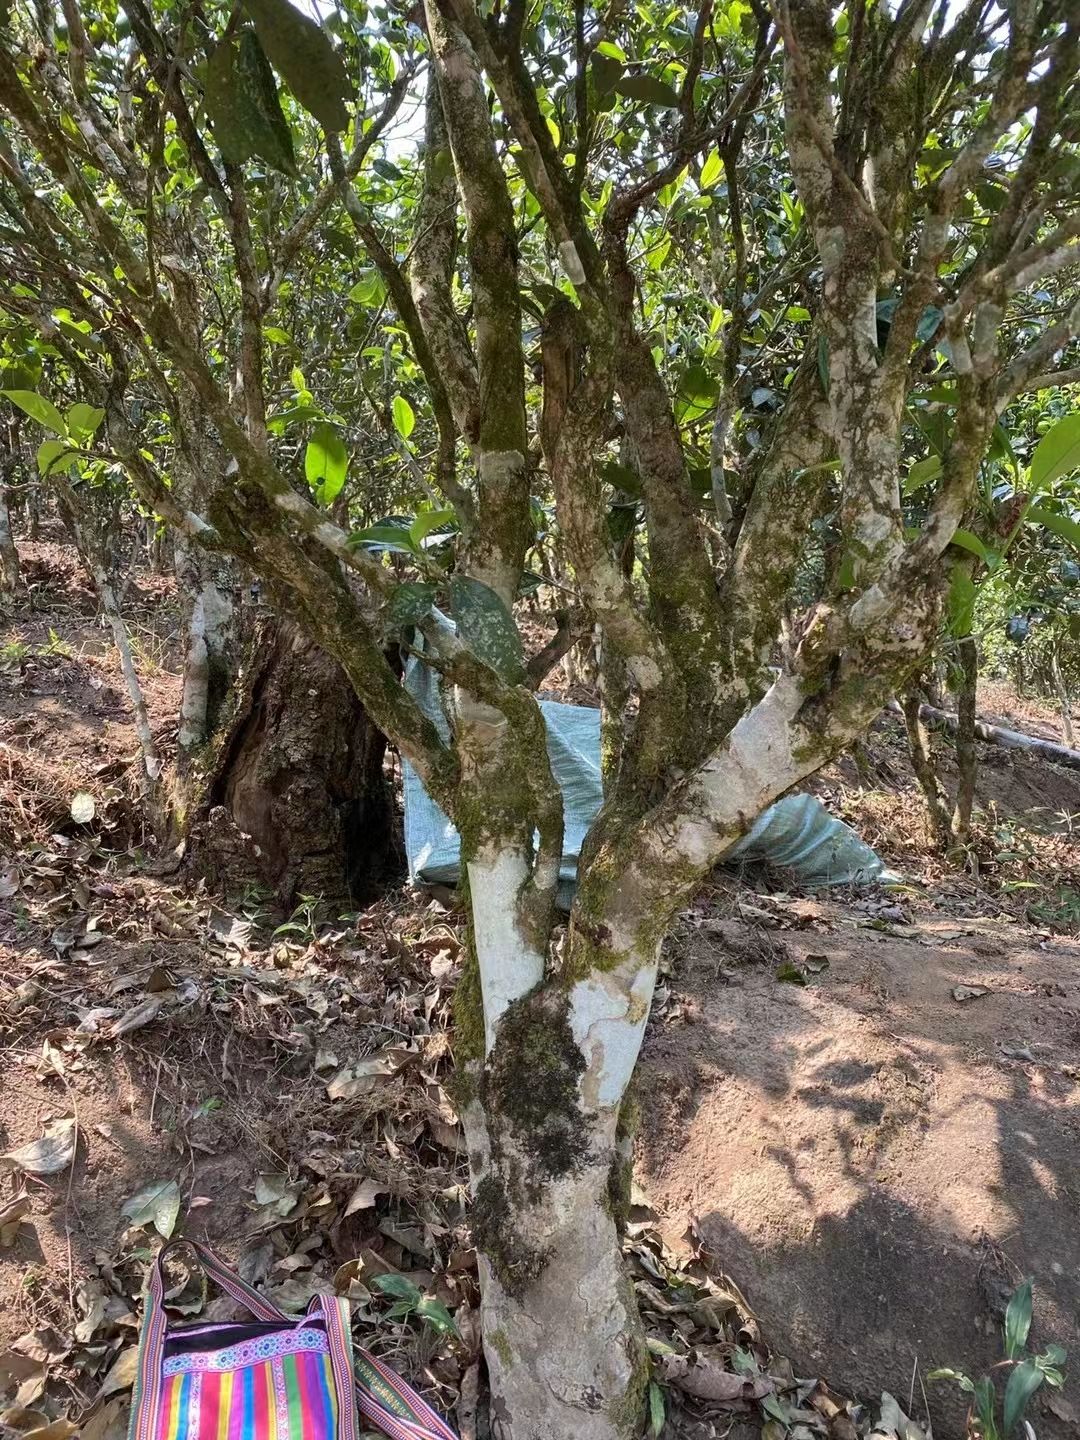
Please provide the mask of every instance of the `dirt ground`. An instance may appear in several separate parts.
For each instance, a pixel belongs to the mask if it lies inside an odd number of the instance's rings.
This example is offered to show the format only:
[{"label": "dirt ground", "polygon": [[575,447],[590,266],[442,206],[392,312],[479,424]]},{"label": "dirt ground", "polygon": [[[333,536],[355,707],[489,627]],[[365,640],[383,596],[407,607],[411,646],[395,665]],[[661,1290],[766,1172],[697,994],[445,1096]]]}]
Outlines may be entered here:
[{"label": "dirt ground", "polygon": [[[1023,1275],[1035,1277],[1035,1343],[1058,1343],[1075,1355],[1080,1342],[1080,944],[999,918],[950,918],[928,905],[906,905],[907,923],[881,922],[871,905],[777,901],[748,921],[735,901],[732,919],[701,918],[674,941],[670,997],[647,1042],[640,1088],[645,1118],[639,1146],[639,1182],[674,1247],[687,1235],[742,1288],[774,1346],[790,1357],[799,1375],[825,1375],[843,1394],[908,1396],[914,1375],[947,1365],[979,1376],[1001,1358],[1000,1328],[1005,1300]],[[930,1411],[939,1440],[962,1436],[961,1414],[941,1387],[930,1387]],[[1038,1424],[1041,1438],[1076,1434],[1067,1410]],[[804,967],[806,987],[777,980],[782,964]]]},{"label": "dirt ground", "polygon": [[[34,607],[0,622],[0,1153],[35,1142],[53,1122],[77,1121],[75,1161],[40,1177],[0,1162],[0,1401],[44,1418],[80,1414],[90,1440],[118,1440],[144,1270],[158,1231],[207,1238],[282,1302],[297,1304],[328,1283],[351,1296],[362,1342],[385,1353],[473,1440],[484,1438],[475,1259],[469,1239],[462,1144],[450,1092],[451,998],[461,950],[461,918],[451,901],[394,888],[361,912],[342,916],[305,903],[288,916],[248,883],[215,895],[159,863],[139,822],[137,747],[111,642],[69,548],[55,535],[22,549]],[[669,1440],[820,1435],[849,1440],[885,1388],[907,1404],[913,1366],[992,1364],[1002,1298],[1021,1274],[1036,1277],[1035,1343],[1056,1340],[1079,1352],[1080,853],[1080,775],[982,747],[979,831],[963,868],[931,855],[898,726],[886,718],[864,746],[814,785],[910,882],[899,892],[823,899],[789,893],[781,876],[726,877],[703,897],[672,935],[645,1054],[638,1184],[626,1248],[651,1337],[721,1366],[750,1365],[746,1394],[705,1402],[668,1359],[660,1370]],[[168,579],[141,574],[125,598],[153,724],[164,751],[172,744],[178,694],[176,628]],[[446,1305],[458,1335],[391,1309],[387,1274]],[[1077,1433],[1075,1380],[1038,1420],[1039,1440]],[[961,1435],[957,1409],[929,1386],[937,1440]],[[206,1300],[193,1276],[176,1279],[180,1313],[199,1314]],[[1056,737],[1054,706],[1013,699],[1029,711]],[[81,791],[94,797],[93,821],[76,823],[70,802]],[[953,999],[957,985],[988,993]]]}]

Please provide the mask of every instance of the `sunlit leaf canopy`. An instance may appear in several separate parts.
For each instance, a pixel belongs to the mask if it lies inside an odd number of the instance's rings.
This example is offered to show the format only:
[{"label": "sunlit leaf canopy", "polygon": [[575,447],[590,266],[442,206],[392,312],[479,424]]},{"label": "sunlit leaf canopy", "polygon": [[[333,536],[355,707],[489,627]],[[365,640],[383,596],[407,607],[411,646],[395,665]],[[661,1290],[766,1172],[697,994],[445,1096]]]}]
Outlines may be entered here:
[{"label": "sunlit leaf canopy", "polygon": [[[242,166],[261,273],[272,273],[280,242],[331,180],[321,127],[340,133],[348,155],[377,127],[381,132],[357,171],[357,192],[380,240],[399,263],[408,260],[421,184],[427,42],[418,9],[347,4],[300,10],[283,0],[247,0],[240,5],[10,7],[5,34],[57,123],[72,132],[78,121],[63,107],[60,82],[35,39],[51,36],[58,58],[83,74],[87,100],[121,128],[149,178],[148,199],[189,219],[192,254],[206,287],[203,318],[213,364],[226,370],[236,317],[235,275],[228,261],[223,223],[146,54],[155,35],[173,58],[196,130],[215,161]],[[692,480],[704,504],[711,494],[710,442],[720,393],[730,408],[729,481],[737,491],[740,458],[754,449],[782,400],[814,324],[817,258],[786,158],[778,64],[763,8],[736,0],[711,14],[694,96],[704,140],[643,206],[631,240],[641,324],[649,329],[689,450]],[[336,205],[327,207],[282,276],[264,322],[270,433],[299,459],[314,431],[336,426],[356,454],[349,500],[372,519],[400,486],[416,491],[416,467],[402,462],[402,444],[425,469],[433,444],[423,380],[383,278]],[[597,227],[616,192],[669,168],[697,15],[686,7],[638,4],[596,15],[549,4],[522,10],[521,48],[550,137]],[[1001,53],[1000,22],[984,26],[947,75],[938,76],[937,124],[922,142],[915,172],[918,185],[931,186],[978,124]],[[540,318],[556,292],[574,294],[525,176],[522,155],[490,96],[517,220],[526,338],[537,344]],[[948,346],[936,342],[942,311],[931,304],[919,324],[927,384],[911,398],[909,493],[916,507],[922,487],[935,478],[948,429],[949,393],[932,376],[949,370]],[[1029,137],[1027,118],[1017,123],[986,159],[983,176],[958,212],[945,275],[962,275],[1000,206]],[[38,359],[58,359],[28,327],[18,305],[48,294],[49,275],[16,252],[7,268],[6,351],[34,376]],[[1069,308],[1075,282],[1050,282],[1023,295],[1009,324],[1019,345]],[[153,226],[153,216],[86,146],[85,174],[112,216],[135,232]],[[51,312],[64,338],[92,359],[112,306],[89,289],[85,317],[57,304]],[[1076,135],[1061,134],[1042,165],[1048,213],[1080,183]],[[849,13],[836,13],[835,64],[842,75],[851,41]],[[757,100],[733,125],[724,120],[740,87],[754,78]],[[325,504],[340,491],[309,456],[306,474]],[[456,275],[459,308],[468,312],[470,279],[463,260]],[[168,450],[170,427],[162,416],[147,443]],[[887,329],[896,299],[884,294],[878,304],[878,327]],[[53,193],[61,214],[78,227],[71,203]],[[1020,459],[1035,436],[1015,436]],[[86,32],[72,48],[73,24]]]},{"label": "sunlit leaf canopy", "polygon": [[[79,367],[115,374],[117,336],[130,340],[142,322],[124,302],[124,285],[177,294],[213,376],[231,393],[246,362],[259,373],[268,444],[279,470],[351,531],[354,548],[419,567],[425,596],[450,601],[447,579],[473,481],[467,425],[450,438],[418,332],[406,277],[440,215],[457,235],[444,262],[457,323],[476,339],[476,295],[446,129],[427,133],[431,48],[423,7],[294,5],[288,0],[246,0],[229,6],[66,4],[10,6],[5,29],[18,68],[93,195],[146,267],[139,279],[101,269],[101,236],[79,237],[85,214],[37,154],[6,152],[48,206],[37,216],[9,172],[0,189],[11,227],[0,235],[10,285],[3,311],[4,389],[17,407],[51,431],[38,452],[40,473],[126,487],[127,470],[58,413],[85,394]],[[530,423],[531,555],[523,585],[567,575],[542,452],[544,325],[558,299],[579,303],[577,260],[553,234],[537,172],[537,152],[555,164],[601,253],[624,206],[629,282],[622,291],[668,395],[692,500],[722,551],[749,504],[756,464],[807,361],[828,398],[833,366],[829,323],[823,322],[821,249],[798,192],[785,121],[783,12],[739,0],[698,13],[682,7],[537,5],[480,11],[528,86],[527,118],[540,139],[528,154],[492,83],[483,81],[512,214]],[[953,438],[960,396],[946,313],[980,272],[982,250],[1025,184],[1033,235],[1057,233],[1080,183],[1075,105],[1069,122],[1041,135],[1037,108],[1022,109],[989,146],[971,186],[955,202],[937,281],[917,316],[901,439],[904,522],[915,535],[931,513]],[[895,209],[896,271],[879,279],[874,327],[883,354],[913,261],[906,233],[992,112],[1008,60],[1005,13],[973,5],[939,9],[932,28],[953,42],[910,77],[912,110],[929,118],[910,136],[884,138],[906,148],[911,191]],[[980,470],[975,506],[953,543],[1001,587],[1007,553],[1049,552],[1055,565],[1078,544],[1075,463],[1028,468],[1046,411],[1062,413],[1078,357],[1075,339],[1049,360],[1045,386],[1003,412]],[[907,11],[853,5],[833,8],[831,83],[839,110],[837,155],[880,147],[893,116],[877,116],[865,52],[890,45]],[[803,544],[794,593],[809,602],[826,586],[853,593],[859,568],[843,537],[841,460],[820,460],[806,469],[826,496]],[[595,456],[611,543],[630,565],[650,562],[641,479],[616,405]],[[1075,311],[1076,267],[1066,263],[1017,288],[1002,319],[1001,349],[1021,354]],[[141,454],[167,485],[180,441],[177,415],[126,343],[125,382]],[[946,628],[957,637],[975,625],[978,587],[962,554],[948,589]],[[388,623],[410,625],[418,612],[415,594],[387,610]],[[238,215],[249,238],[236,246]]]}]

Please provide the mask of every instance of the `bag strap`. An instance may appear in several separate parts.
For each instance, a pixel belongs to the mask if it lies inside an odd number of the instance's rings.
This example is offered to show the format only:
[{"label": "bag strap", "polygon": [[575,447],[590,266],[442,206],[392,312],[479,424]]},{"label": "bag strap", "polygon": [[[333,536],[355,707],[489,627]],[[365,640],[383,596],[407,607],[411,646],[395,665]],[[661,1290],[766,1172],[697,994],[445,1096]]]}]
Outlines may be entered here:
[{"label": "bag strap", "polygon": [[[340,1394],[354,1395],[360,1414],[394,1440],[457,1440],[455,1433],[413,1388],[373,1354],[352,1342],[349,1301],[331,1294],[321,1294],[312,1301],[312,1309],[321,1300],[328,1335],[336,1388]],[[340,1365],[334,1364],[336,1354],[344,1357]]]},{"label": "bag strap", "polygon": [[[288,1324],[294,1321],[222,1262],[208,1247],[193,1239],[179,1238],[163,1245],[150,1272],[133,1391],[128,1440],[155,1440],[162,1388],[164,1351],[167,1323],[164,1305],[164,1260],[177,1249],[185,1246],[195,1253],[205,1272],[230,1296],[244,1305],[258,1320]],[[355,1429],[341,1433],[340,1440],[353,1440]]]},{"label": "bag strap", "polygon": [[457,1440],[456,1434],[416,1391],[373,1354],[361,1347],[356,1347],[356,1385],[359,1408],[362,1415],[394,1440]]},{"label": "bag strap", "polygon": [[[394,1440],[458,1440],[453,1431],[410,1385],[364,1348],[353,1346],[348,1301],[327,1292],[314,1296],[307,1314],[321,1310],[326,1327],[337,1405],[337,1440],[355,1440],[358,1433],[357,1411]],[[151,1271],[141,1333],[128,1440],[155,1440],[160,1403],[167,1317],[164,1308],[164,1259],[174,1250],[185,1245],[195,1253],[207,1274],[229,1295],[246,1306],[260,1320],[293,1324],[298,1317],[291,1317],[239,1277],[206,1246],[192,1239],[178,1239],[163,1246]]]}]

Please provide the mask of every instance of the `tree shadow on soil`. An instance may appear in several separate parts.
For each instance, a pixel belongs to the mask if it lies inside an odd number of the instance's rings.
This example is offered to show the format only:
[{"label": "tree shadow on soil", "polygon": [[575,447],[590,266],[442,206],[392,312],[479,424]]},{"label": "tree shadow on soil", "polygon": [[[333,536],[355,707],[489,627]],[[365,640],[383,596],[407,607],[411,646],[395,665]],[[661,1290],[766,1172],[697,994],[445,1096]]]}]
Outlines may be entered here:
[{"label": "tree shadow on soil", "polygon": [[[771,1343],[805,1374],[819,1374],[835,1387],[868,1398],[888,1387],[904,1402],[917,1372],[951,1365],[979,1376],[1001,1359],[1000,1321],[1008,1295],[1022,1275],[1035,1276],[1035,1346],[1057,1341],[1075,1355],[1080,1349],[1080,1108],[1075,1079],[1080,1037],[1076,1003],[1080,952],[1063,944],[1047,953],[966,942],[961,949],[833,933],[827,940],[831,965],[818,984],[804,991],[775,981],[772,967],[744,966],[727,985],[699,958],[674,981],[686,1019],[653,1027],[645,1049],[640,1165],[644,1186],[674,1236],[692,1218],[703,1251],[744,1289]],[[930,1398],[937,1440],[962,1436],[964,1407],[936,1385]],[[1051,1414],[1036,1423],[1041,1440],[1061,1440],[1075,1428]],[[962,1006],[951,998],[951,986],[985,984],[991,994]],[[825,949],[819,934],[786,935],[795,953]]]}]

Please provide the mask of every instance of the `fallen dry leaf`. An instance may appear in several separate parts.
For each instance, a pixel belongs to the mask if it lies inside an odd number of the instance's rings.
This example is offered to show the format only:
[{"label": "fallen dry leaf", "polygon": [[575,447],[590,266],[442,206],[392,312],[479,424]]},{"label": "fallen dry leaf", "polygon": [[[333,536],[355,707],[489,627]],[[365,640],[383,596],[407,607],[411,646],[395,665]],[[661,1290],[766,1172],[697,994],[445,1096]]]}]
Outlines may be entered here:
[{"label": "fallen dry leaf", "polygon": [[139,1349],[135,1344],[122,1351],[105,1378],[98,1396],[99,1400],[121,1391],[130,1389],[134,1382],[137,1373]]},{"label": "fallen dry leaf", "polygon": [[[45,1417],[41,1417],[45,1423],[33,1428],[26,1429],[21,1431],[24,1440],[66,1440],[79,1429],[78,1425],[67,1419],[58,1419],[50,1421]],[[31,1414],[35,1412],[25,1412]]]},{"label": "fallen dry leaf", "polygon": [[173,1234],[181,1206],[181,1192],[176,1180],[152,1180],[128,1199],[121,1208],[121,1214],[128,1219],[135,1228],[147,1228],[152,1226],[163,1239],[169,1239]]},{"label": "fallen dry leaf", "polygon": [[21,1434],[44,1428],[49,1422],[49,1417],[43,1412],[30,1408],[16,1406],[0,1411],[0,1426]]},{"label": "fallen dry leaf", "polygon": [[116,1020],[108,1032],[113,1039],[147,1026],[157,1015],[165,1002],[165,994],[160,992],[152,995]]},{"label": "fallen dry leaf", "polygon": [[70,1351],[70,1344],[49,1326],[42,1326],[25,1333],[12,1343],[12,1350],[32,1360],[44,1363],[53,1363],[66,1358]]},{"label": "fallen dry leaf", "polygon": [[378,1196],[388,1193],[387,1187],[369,1179],[364,1179],[355,1188],[344,1211],[344,1216],[347,1217],[361,1210],[372,1208]]},{"label": "fallen dry leaf", "polygon": [[667,1381],[685,1392],[698,1398],[720,1403],[759,1399],[774,1389],[773,1381],[769,1377],[761,1375],[752,1376],[738,1375],[724,1367],[722,1355],[714,1356],[700,1350],[693,1359],[681,1355],[665,1356],[663,1362],[664,1376]]},{"label": "fallen dry leaf", "polygon": [[0,1159],[35,1176],[46,1176],[56,1174],[66,1169],[74,1158],[77,1140],[77,1122],[71,1117],[48,1122],[43,1137],[6,1153]]},{"label": "fallen dry leaf", "polygon": [[0,1248],[7,1248],[14,1244],[20,1227],[32,1210],[32,1203],[29,1195],[24,1193],[17,1196],[0,1208]]},{"label": "fallen dry leaf", "polygon": [[0,1353],[0,1392],[12,1394],[16,1408],[24,1408],[32,1405],[43,1393],[47,1379],[47,1370],[44,1364],[12,1349]]},{"label": "fallen dry leaf", "polygon": [[93,1413],[84,1419],[79,1428],[81,1440],[126,1440],[129,1412],[129,1405],[124,1398],[115,1398],[99,1409],[95,1406]]},{"label": "fallen dry leaf", "polygon": [[398,1066],[385,1052],[359,1060],[342,1069],[327,1082],[327,1093],[330,1100],[349,1100],[370,1092],[381,1082],[394,1074]]}]

